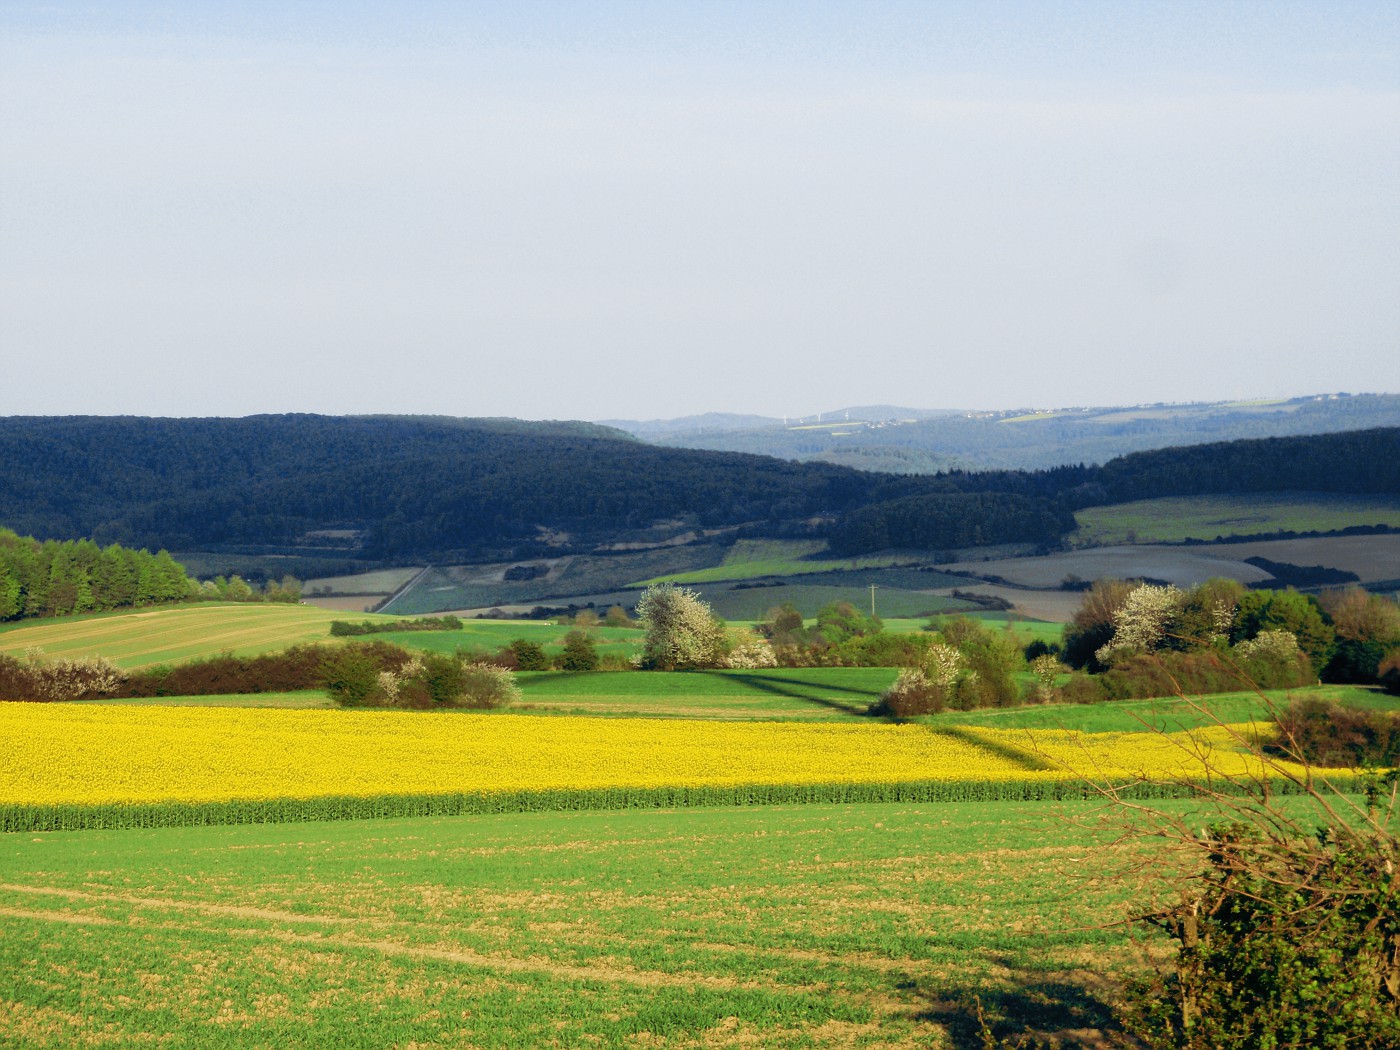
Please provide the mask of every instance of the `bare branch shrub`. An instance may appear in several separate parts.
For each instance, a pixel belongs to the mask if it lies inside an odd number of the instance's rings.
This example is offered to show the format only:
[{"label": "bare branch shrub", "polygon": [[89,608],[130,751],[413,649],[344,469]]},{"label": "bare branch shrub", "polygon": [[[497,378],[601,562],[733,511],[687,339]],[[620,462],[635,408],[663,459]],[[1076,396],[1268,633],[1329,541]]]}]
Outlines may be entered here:
[{"label": "bare branch shrub", "polygon": [[[1397,774],[1319,768],[1274,709],[1275,728],[1226,726],[1200,704],[1177,692],[1208,727],[1197,734],[1169,734],[1148,726],[1191,757],[1198,773],[1185,777],[1112,784],[1089,768],[1080,772],[1109,804],[1101,828],[1111,834],[1117,856],[1130,858],[1111,877],[1155,888],[1128,922],[1165,933],[1175,951],[1154,961],[1154,974],[1129,984],[1120,1019],[1136,1045],[1156,1050],[1213,1050],[1220,1047],[1265,1047],[1282,1050],[1400,1047],[1400,885],[1397,881]],[[1214,760],[1207,737],[1250,755],[1250,773],[1225,773]],[[1187,806],[1154,803],[1143,797],[1180,792],[1194,798]]]}]

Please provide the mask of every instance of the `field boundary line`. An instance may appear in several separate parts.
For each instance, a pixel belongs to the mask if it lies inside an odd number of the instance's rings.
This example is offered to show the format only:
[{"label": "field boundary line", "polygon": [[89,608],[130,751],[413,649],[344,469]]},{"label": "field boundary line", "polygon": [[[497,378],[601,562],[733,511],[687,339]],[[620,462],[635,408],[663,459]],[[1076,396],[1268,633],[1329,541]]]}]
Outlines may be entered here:
[{"label": "field boundary line", "polygon": [[414,586],[426,574],[433,569],[433,565],[427,565],[406,582],[388,596],[374,611],[378,613],[383,613],[388,609]]}]

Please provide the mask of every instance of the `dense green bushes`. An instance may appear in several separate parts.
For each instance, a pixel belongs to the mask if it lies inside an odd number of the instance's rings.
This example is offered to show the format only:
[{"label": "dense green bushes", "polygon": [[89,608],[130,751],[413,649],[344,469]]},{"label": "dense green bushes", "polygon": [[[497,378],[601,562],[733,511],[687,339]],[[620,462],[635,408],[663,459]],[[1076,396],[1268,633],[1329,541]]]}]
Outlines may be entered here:
[{"label": "dense green bushes", "polygon": [[322,660],[321,675],[330,697],[343,706],[365,706],[419,708],[461,707],[484,709],[500,708],[520,699],[510,669],[477,660],[472,654],[413,653],[380,643],[358,643],[332,649]]},{"label": "dense green bushes", "polygon": [[1243,660],[1232,659],[1229,654],[1207,650],[1195,652],[1176,652],[1134,653],[1118,658],[1112,667],[1097,677],[1105,699],[1116,700],[1172,696],[1182,692],[1192,695],[1234,691],[1254,687],[1265,689],[1293,688],[1313,684],[1316,680],[1305,654],[1296,653],[1291,657],[1264,656]]},{"label": "dense green bushes", "polygon": [[940,712],[945,709],[966,710],[1014,705],[1022,699],[1014,675],[1026,667],[1022,650],[1010,641],[989,630],[977,620],[960,616],[941,621],[936,633],[924,643],[918,662],[905,668],[894,683],[870,709],[871,714],[904,718]]},{"label": "dense green bushes", "polygon": [[0,698],[33,701],[142,698],[256,693],[325,689],[335,701],[345,706],[460,707],[495,708],[511,702],[518,697],[509,669],[485,663],[477,653],[414,653],[384,642],[372,641],[330,646],[305,644],[282,652],[249,657],[225,655],[169,667],[163,666],[128,671],[100,658],[46,661],[37,653],[24,662],[0,654]]},{"label": "dense green bushes", "polygon": [[455,631],[463,629],[463,621],[455,615],[448,614],[434,617],[423,617],[390,621],[361,621],[357,623],[337,620],[331,623],[329,633],[333,636],[359,636],[378,633],[429,631]]},{"label": "dense green bushes", "polygon": [[1174,691],[1207,692],[1234,689],[1247,680],[1261,688],[1290,688],[1318,680],[1365,684],[1379,681],[1389,656],[1400,652],[1400,610],[1394,602],[1356,588],[1325,592],[1317,598],[1292,591],[1246,590],[1231,580],[1212,580],[1184,592],[1173,587],[1123,581],[1095,582],[1066,630],[1063,655],[1068,664],[1095,674],[1106,699],[1168,695]]},{"label": "dense green bushes", "polygon": [[1400,713],[1343,707],[1329,701],[1310,698],[1292,703],[1276,717],[1276,738],[1269,748],[1277,754],[1299,757],[1314,765],[1337,768],[1368,767],[1376,768],[1400,766]]}]

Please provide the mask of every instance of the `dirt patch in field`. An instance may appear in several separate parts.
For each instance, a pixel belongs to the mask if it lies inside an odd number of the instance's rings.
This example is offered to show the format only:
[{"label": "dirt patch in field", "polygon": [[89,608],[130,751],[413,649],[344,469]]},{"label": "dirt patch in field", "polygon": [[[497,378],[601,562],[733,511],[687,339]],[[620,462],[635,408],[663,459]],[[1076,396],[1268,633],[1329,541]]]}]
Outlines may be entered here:
[{"label": "dirt patch in field", "polygon": [[[1082,603],[1082,595],[1077,592],[1054,590],[1033,591],[990,584],[980,584],[958,588],[961,593],[969,593],[1000,598],[1012,603],[1010,612],[1031,619],[1057,623],[1068,622]],[[951,588],[929,593],[951,596]]]},{"label": "dirt patch in field", "polygon": [[1180,587],[1189,587],[1213,577],[1228,577],[1244,583],[1261,582],[1270,578],[1268,572],[1243,562],[1247,554],[1233,550],[1234,545],[1226,545],[1226,553],[1212,553],[1212,548],[1137,545],[1064,552],[1054,555],[980,562],[963,562],[941,567],[946,570],[981,576],[994,575],[1019,587],[1055,589],[1069,576],[1085,580],[1147,577],[1168,581]]},{"label": "dirt patch in field", "polygon": [[[1253,556],[1300,566],[1321,566],[1354,573],[1364,582],[1395,579],[1400,573],[1400,534],[1368,536],[1339,536],[1191,546],[1130,545],[1070,551],[1046,556],[957,563],[941,567],[948,571],[985,577],[994,575],[1014,586],[1000,589],[975,588],[990,593],[998,593],[1030,612],[1031,604],[1045,598],[1050,604],[1060,599],[1026,593],[1019,588],[1056,589],[1069,576],[1088,581],[1107,578],[1131,579],[1144,577],[1165,580],[1185,589],[1212,577],[1228,577],[1246,584],[1266,582],[1272,578],[1268,572],[1244,561]],[[1070,594],[1077,608],[1078,595]]]},{"label": "dirt patch in field", "polygon": [[387,598],[388,594],[376,594],[372,595],[346,596],[308,596],[303,599],[303,604],[337,612],[368,612],[377,604]]},{"label": "dirt patch in field", "polygon": [[1319,565],[1354,573],[1364,582],[1400,578],[1400,534],[1367,536],[1342,536],[1295,539],[1204,546],[1196,549],[1215,556],[1245,558],[1256,557],[1303,566]]},{"label": "dirt patch in field", "polygon": [[854,1047],[878,1045],[885,1050],[926,1050],[930,1047],[947,1044],[929,1042],[929,1031],[911,1032],[905,1037],[891,1041],[886,1026],[877,1022],[859,1023],[834,1020],[803,1028],[757,1028],[731,1015],[692,1038],[659,1037],[648,1033],[641,1033],[628,1044],[637,1047],[656,1047],[691,1048],[765,1047],[778,1042],[801,1041],[806,1045],[829,1047]]}]

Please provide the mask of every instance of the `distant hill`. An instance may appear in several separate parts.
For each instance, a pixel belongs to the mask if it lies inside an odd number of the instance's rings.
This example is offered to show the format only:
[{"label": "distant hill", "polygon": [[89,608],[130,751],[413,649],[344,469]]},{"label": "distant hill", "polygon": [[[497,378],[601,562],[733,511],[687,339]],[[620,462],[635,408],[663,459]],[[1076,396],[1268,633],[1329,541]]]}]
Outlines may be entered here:
[{"label": "distant hill", "polygon": [[784,422],[769,418],[710,416],[641,424],[618,420],[613,424],[643,439],[670,446],[756,453],[797,460],[826,462],[868,470],[902,473],[934,473],[948,470],[1041,469],[1070,464],[1100,464],[1132,452],[1237,439],[1316,434],[1400,425],[1400,394],[1330,394],[1284,400],[1018,410],[991,412],[907,409],[890,406],[855,407]]},{"label": "distant hill", "polygon": [[414,417],[340,417],[291,415],[220,419],[154,419],[130,417],[0,417],[0,526],[42,538],[89,538],[136,547],[272,555],[335,555],[379,562],[470,561],[489,555],[518,558],[676,540],[724,529],[731,535],[825,538],[835,553],[851,555],[889,548],[944,550],[1001,544],[1056,545],[1075,525],[1075,509],[1156,497],[1217,493],[1282,491],[1351,494],[1400,493],[1400,428],[1210,444],[1135,453],[1098,467],[908,475],[869,473],[829,464],[790,462],[763,456],[655,446],[598,424]]},{"label": "distant hill", "polygon": [[158,419],[127,417],[13,417],[0,419],[0,525],[42,538],[90,537],[145,547],[263,553],[352,552],[376,560],[507,550],[541,550],[615,540],[664,524],[670,532],[753,522],[775,527],[910,493],[922,483],[820,464],[800,465],[759,456],[657,447],[598,424],[415,417],[341,417],[287,415],[221,419]]},{"label": "distant hill", "polygon": [[[645,440],[681,447],[708,447],[689,444],[694,439],[740,434],[755,431],[779,431],[836,426],[839,419],[916,421],[942,416],[962,416],[961,411],[914,409],[883,405],[847,408],[836,413],[819,414],[809,417],[787,418],[715,412],[668,419],[638,420],[602,420],[600,424],[618,429]],[[733,451],[755,451],[751,449],[727,449]]]}]

